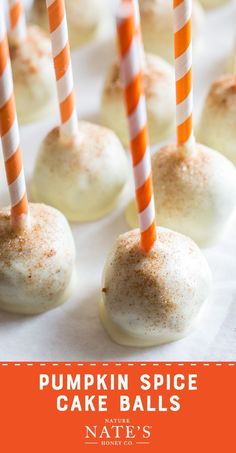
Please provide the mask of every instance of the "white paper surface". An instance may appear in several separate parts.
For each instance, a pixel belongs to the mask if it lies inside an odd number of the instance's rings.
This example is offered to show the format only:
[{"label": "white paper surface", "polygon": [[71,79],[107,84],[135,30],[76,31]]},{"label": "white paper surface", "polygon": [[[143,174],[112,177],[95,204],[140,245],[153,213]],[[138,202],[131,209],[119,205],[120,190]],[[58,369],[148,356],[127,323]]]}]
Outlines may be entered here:
[{"label": "white paper surface", "polygon": [[[118,361],[181,361],[236,360],[236,221],[223,241],[215,247],[204,251],[213,272],[214,284],[212,295],[202,317],[199,329],[183,340],[159,347],[144,349],[127,348],[116,345],[108,337],[99,321],[97,305],[99,298],[101,275],[106,256],[113,242],[119,234],[128,229],[123,215],[123,208],[126,199],[131,196],[128,188],[119,208],[109,216],[97,222],[84,225],[72,226],[77,249],[78,284],[74,297],[63,306],[39,316],[27,317],[0,312],[0,361],[7,361]],[[198,114],[204,96],[211,81],[224,71],[226,57],[232,49],[236,20],[236,4],[232,3],[226,7],[207,14],[204,34],[202,38],[202,52],[194,61],[196,114]],[[73,65],[76,88],[79,117],[93,121],[99,121],[99,111],[100,93],[106,71],[112,59],[114,52],[111,39],[104,42],[87,46],[73,54]],[[58,116],[38,123],[21,128],[21,135],[27,183],[29,183],[33,165],[39,144],[43,137],[58,121]],[[8,205],[8,195],[3,175],[1,173],[0,196],[1,205]]]}]

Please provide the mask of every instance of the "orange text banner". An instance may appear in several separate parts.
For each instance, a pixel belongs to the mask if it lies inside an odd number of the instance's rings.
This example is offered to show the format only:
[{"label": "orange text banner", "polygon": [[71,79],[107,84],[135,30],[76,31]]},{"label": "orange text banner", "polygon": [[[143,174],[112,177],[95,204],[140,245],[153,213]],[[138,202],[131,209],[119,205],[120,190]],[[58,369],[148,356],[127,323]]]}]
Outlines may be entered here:
[{"label": "orange text banner", "polygon": [[0,363],[0,369],[1,451],[5,453],[69,452],[83,452],[128,451],[137,453],[145,451],[166,453],[223,452],[235,451],[236,363],[121,363]]}]

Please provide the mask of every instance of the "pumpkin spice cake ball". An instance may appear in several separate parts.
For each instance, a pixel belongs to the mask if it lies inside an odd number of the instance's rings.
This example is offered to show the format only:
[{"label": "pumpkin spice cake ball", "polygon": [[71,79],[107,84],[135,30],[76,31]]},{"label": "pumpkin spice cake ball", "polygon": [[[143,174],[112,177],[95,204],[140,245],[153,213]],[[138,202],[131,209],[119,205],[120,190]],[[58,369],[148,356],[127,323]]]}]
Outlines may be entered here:
[{"label": "pumpkin spice cake ball", "polygon": [[85,122],[78,122],[78,134],[70,140],[65,139],[58,128],[53,129],[44,140],[40,148],[35,167],[32,182],[32,195],[34,200],[49,204],[61,210],[71,222],[84,222],[98,219],[105,215],[113,209],[117,203],[128,177],[128,165],[125,151],[113,132],[105,128]]},{"label": "pumpkin spice cake ball", "polygon": [[[175,86],[174,71],[171,65],[170,65],[158,56],[147,54],[143,60],[143,76],[144,90],[146,97],[147,110],[150,140],[151,144],[157,143],[173,133],[175,126]],[[115,131],[123,144],[127,147],[129,143],[128,130],[125,112],[118,60],[112,64],[107,77],[103,91],[102,98],[101,113],[102,123]]]},{"label": "pumpkin spice cake ball", "polygon": [[[172,0],[139,0],[141,19],[141,24],[145,50],[158,55],[170,62],[173,63],[173,57],[174,53],[173,46],[173,23]],[[193,5],[193,14],[192,18],[193,22],[193,44],[197,51],[201,38],[201,34],[204,17],[203,11],[198,1],[194,0]]]},{"label": "pumpkin spice cake ball", "polygon": [[70,228],[64,216],[57,210],[42,204],[30,204],[30,228],[25,228],[20,231],[13,231],[11,224],[10,210],[0,210],[0,309],[10,312],[26,314],[37,314],[53,308],[65,302],[72,294],[75,288],[76,281],[75,258],[75,247]]},{"label": "pumpkin spice cake ball", "polygon": [[[69,34],[71,47],[78,47],[96,38],[101,31],[107,14],[107,0],[82,0],[65,0],[67,18],[68,22]],[[30,16],[31,22],[38,24],[48,31],[48,24],[46,2],[45,0],[34,0]]]},{"label": "pumpkin spice cake ball", "polygon": [[201,310],[209,295],[211,284],[211,273],[208,265],[203,255],[193,241],[185,236],[166,229],[158,228],[157,233],[157,239],[151,251],[146,255],[140,248],[140,234],[138,229],[126,233],[119,236],[107,258],[104,270],[102,286],[102,296],[100,304],[100,316],[104,326],[112,339],[116,342],[123,345],[140,347],[157,345],[177,340],[189,334],[196,326]]},{"label": "pumpkin spice cake ball", "polygon": [[[152,167],[156,215],[160,225],[177,231],[190,237],[199,245],[204,247],[214,244],[224,233],[234,213],[236,205],[236,172],[232,163],[219,153],[205,146],[196,143],[193,150],[189,153],[184,147],[173,145],[168,145],[157,151],[152,157]],[[128,206],[126,212],[127,222],[133,229],[138,223],[134,200]]]},{"label": "pumpkin spice cake ball", "polygon": [[215,149],[222,153],[236,165],[236,129],[235,125],[236,111],[236,76],[232,74],[230,75],[224,75],[212,84],[206,99],[202,114],[198,129],[198,133],[197,137],[202,143]]},{"label": "pumpkin spice cake ball", "polygon": [[[57,2],[58,9],[54,11],[51,7],[51,1],[47,0],[50,26],[51,30],[55,72],[57,83],[57,90],[61,124],[52,130],[42,142],[36,162],[32,182],[32,193],[34,200],[47,203],[62,211],[70,221],[81,222],[96,220],[111,211],[117,203],[128,177],[128,163],[125,151],[113,131],[87,122],[78,122],[75,101],[69,45],[65,40],[67,36],[67,27],[66,20],[61,21],[61,17],[65,17],[65,10],[64,1]],[[55,31],[58,42],[54,39]]]}]

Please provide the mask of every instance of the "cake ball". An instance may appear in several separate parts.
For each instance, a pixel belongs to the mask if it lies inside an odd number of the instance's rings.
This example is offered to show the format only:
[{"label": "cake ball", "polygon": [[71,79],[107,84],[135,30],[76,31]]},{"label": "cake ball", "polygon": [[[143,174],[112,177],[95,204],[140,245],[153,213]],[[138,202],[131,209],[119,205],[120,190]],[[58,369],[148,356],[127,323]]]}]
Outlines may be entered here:
[{"label": "cake ball", "polygon": [[[174,59],[173,36],[173,4],[172,0],[139,0],[141,19],[141,24],[145,48],[147,52],[150,52],[159,55],[173,64]],[[198,44],[202,29],[203,19],[203,11],[200,5],[197,1],[193,1],[193,44],[195,48]]]},{"label": "cake ball", "polygon": [[[102,31],[107,17],[108,7],[107,0],[86,0],[86,8],[84,0],[65,0],[66,11],[69,31],[70,45],[72,47],[78,47],[96,38]],[[37,24],[47,31],[49,30],[46,4],[46,0],[34,0],[30,14],[30,22]]]},{"label": "cake ball", "polygon": [[[149,129],[150,142],[153,144],[165,138],[173,132],[175,127],[175,80],[173,67],[158,56],[147,54],[144,59],[143,71],[144,77],[144,89],[146,97],[147,112]],[[110,68],[105,84],[102,96],[101,111],[101,115],[102,123],[114,130],[124,145],[128,148],[129,142],[128,128],[123,99],[123,94],[118,61],[115,61]]]},{"label": "cake ball", "polygon": [[[194,148],[191,152],[182,147],[171,145],[165,146],[152,156],[152,167],[156,215],[160,225],[177,231],[190,237],[199,245],[204,247],[214,244],[224,233],[235,211],[236,205],[236,170],[232,163],[219,153],[203,145],[196,143]],[[137,226],[138,221],[134,202],[130,202],[126,212],[127,221],[131,227]]]},{"label": "cake ball", "polygon": [[76,280],[75,263],[75,247],[69,226],[64,216],[58,211],[42,204],[30,204],[30,218],[31,224],[30,228],[15,232],[11,226],[10,210],[6,209],[0,211],[0,309],[11,312],[26,314],[37,314],[53,308],[65,302],[72,294]]},{"label": "cake ball", "polygon": [[200,2],[204,8],[209,9],[221,6],[229,2],[231,0],[200,0]]},{"label": "cake ball", "polygon": [[216,149],[222,153],[236,165],[236,129],[235,125],[236,111],[236,75],[224,75],[212,84],[206,99],[199,125],[197,137],[199,141],[206,145]]},{"label": "cake ball", "polygon": [[70,43],[71,47],[77,47],[82,45],[91,40],[96,38],[102,31],[105,23],[105,19],[107,16],[107,11],[108,7],[107,0],[86,0],[86,6],[84,0],[65,0],[67,18],[68,22]]},{"label": "cake ball", "polygon": [[27,28],[27,35],[24,42],[16,43],[10,41],[10,52],[13,75],[17,112],[20,123],[26,123],[35,121],[44,118],[52,113],[56,107],[57,103],[53,65],[51,53],[51,47],[50,40],[42,30],[36,26],[31,26]]},{"label": "cake ball", "polygon": [[139,246],[140,234],[138,229],[125,233],[118,237],[106,261],[103,278],[102,289],[102,296],[100,304],[100,315],[104,326],[111,338],[119,344],[131,346],[152,346],[177,340],[188,334],[195,326],[202,307],[209,295],[211,283],[211,273],[208,265],[204,257],[194,242],[185,236],[167,229],[158,228],[156,241],[150,253],[144,255]]},{"label": "cake ball", "polygon": [[81,222],[95,220],[103,216],[112,210],[116,204],[128,178],[128,163],[125,151],[114,133],[105,128],[85,122],[79,122],[79,135],[71,139],[65,139],[57,127],[49,133],[41,145],[35,167],[32,182],[32,193],[34,200],[44,202],[61,210],[71,222]]}]

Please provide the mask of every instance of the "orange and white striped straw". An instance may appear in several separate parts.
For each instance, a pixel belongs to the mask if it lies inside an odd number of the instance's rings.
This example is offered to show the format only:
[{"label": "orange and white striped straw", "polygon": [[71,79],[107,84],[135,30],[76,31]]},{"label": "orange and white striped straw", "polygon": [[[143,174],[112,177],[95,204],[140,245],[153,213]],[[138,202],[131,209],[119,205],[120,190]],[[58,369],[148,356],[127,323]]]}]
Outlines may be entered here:
[{"label": "orange and white striped straw", "polygon": [[194,143],[193,126],[193,95],[192,72],[192,0],[173,0],[174,24],[174,41],[175,63],[176,93],[176,109],[177,131],[177,140],[179,146],[183,145],[192,147]]},{"label": "orange and white striped straw", "polygon": [[23,42],[26,37],[26,22],[25,15],[22,3],[22,1],[18,0],[8,0],[9,8],[9,38],[11,43],[13,44]]},{"label": "orange and white striped straw", "polygon": [[[145,54],[144,49],[143,41],[142,37],[141,24],[141,20],[139,4],[139,0],[128,0],[132,5],[133,5],[134,13],[134,18],[135,30],[139,41],[141,56],[142,60],[143,59]],[[127,0],[125,0],[124,1],[124,3],[127,3]]]},{"label": "orange and white striped straw", "polygon": [[77,114],[75,104],[74,86],[68,37],[68,31],[65,8],[64,0],[46,0],[48,11],[48,15],[51,38],[52,50],[57,87],[57,92],[60,111],[61,125],[61,130],[65,137],[71,138],[77,134],[78,126]]},{"label": "orange and white striped straw", "polygon": [[136,35],[134,20],[134,9],[129,5],[121,3],[117,13],[117,30],[120,53],[120,68],[125,100],[129,128],[130,140],[136,195],[136,199],[141,235],[141,247],[146,253],[151,250],[156,238],[155,210],[153,192],[150,154],[147,123],[146,104],[143,89],[142,66],[139,44]]},{"label": "orange and white striped straw", "polygon": [[0,11],[0,132],[5,163],[5,167],[11,202],[11,218],[13,228],[24,227],[29,219],[29,212],[23,166],[20,148],[19,131],[18,126],[13,89],[13,84],[11,67],[9,55],[9,50],[6,31],[2,11]]}]

